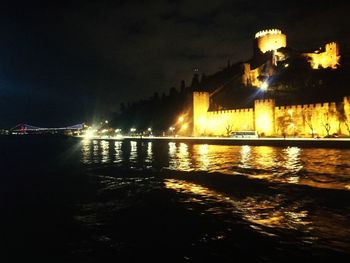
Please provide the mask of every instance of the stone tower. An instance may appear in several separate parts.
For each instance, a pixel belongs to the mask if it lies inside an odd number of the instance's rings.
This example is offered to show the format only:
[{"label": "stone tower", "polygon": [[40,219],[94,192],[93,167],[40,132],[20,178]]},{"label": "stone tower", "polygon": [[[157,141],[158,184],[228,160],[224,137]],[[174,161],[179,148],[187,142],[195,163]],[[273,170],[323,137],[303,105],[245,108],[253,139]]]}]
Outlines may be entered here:
[{"label": "stone tower", "polygon": [[267,30],[260,31],[255,34],[255,37],[256,45],[255,49],[260,52],[265,53],[269,51],[275,51],[280,48],[282,47],[286,47],[287,46],[287,42],[286,35],[281,32],[281,30],[275,29],[269,29]]},{"label": "stone tower", "polygon": [[193,92],[193,135],[196,136],[204,135],[206,133],[207,117],[207,112],[209,108],[209,93],[207,92]]},{"label": "stone tower", "polygon": [[254,117],[255,129],[260,135],[269,136],[274,135],[275,133],[275,100],[271,99],[267,99],[265,100],[255,100],[254,105]]}]

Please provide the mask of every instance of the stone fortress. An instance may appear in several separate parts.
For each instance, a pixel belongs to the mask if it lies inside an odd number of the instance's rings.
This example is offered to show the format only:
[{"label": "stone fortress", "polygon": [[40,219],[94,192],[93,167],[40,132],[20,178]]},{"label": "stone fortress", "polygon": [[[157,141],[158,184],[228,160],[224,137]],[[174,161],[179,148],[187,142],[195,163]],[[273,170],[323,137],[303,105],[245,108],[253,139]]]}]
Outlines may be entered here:
[{"label": "stone fortress", "polygon": [[[256,130],[260,136],[288,136],[307,137],[341,135],[350,135],[350,97],[345,95],[341,101],[282,106],[277,105],[274,98],[255,100],[253,108],[238,109],[212,110],[210,106],[212,93],[203,91],[193,91],[193,106],[192,110],[193,114],[193,130],[192,132],[194,136],[227,136],[235,131],[249,131]],[[259,56],[263,56],[268,55],[269,58],[266,63],[261,63],[257,65],[248,62],[243,64],[243,69],[241,75],[241,85],[253,87],[262,91],[266,90],[268,85],[268,79],[276,74],[276,66],[289,67],[287,56],[283,49],[287,48],[287,37],[279,30],[273,29],[258,32],[255,36],[254,53]],[[340,57],[339,52],[339,47],[337,43],[332,42],[312,52],[307,52],[300,54],[306,59],[311,70],[326,69],[338,70]]]}]

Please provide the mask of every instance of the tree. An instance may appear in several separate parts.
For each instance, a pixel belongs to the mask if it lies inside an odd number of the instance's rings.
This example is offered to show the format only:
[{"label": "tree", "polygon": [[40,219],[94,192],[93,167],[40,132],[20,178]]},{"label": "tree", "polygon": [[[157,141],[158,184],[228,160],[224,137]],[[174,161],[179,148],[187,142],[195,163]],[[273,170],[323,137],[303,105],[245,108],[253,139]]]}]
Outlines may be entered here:
[{"label": "tree", "polygon": [[284,138],[286,136],[288,127],[293,123],[291,118],[290,114],[285,113],[277,118],[277,124],[278,128],[281,132],[281,134]]},{"label": "tree", "polygon": [[340,103],[337,108],[337,117],[339,121],[339,130],[342,123],[344,123],[345,126],[349,135],[350,135],[350,119],[346,114],[344,108],[344,103]]},{"label": "tree", "polygon": [[230,136],[233,131],[233,125],[227,122],[226,126],[225,127],[226,131],[226,135],[229,136]]},{"label": "tree", "polygon": [[331,124],[331,118],[333,114],[334,116],[334,111],[332,109],[328,109],[323,115],[322,122],[321,120],[321,125],[323,126],[326,131],[327,135],[327,137],[330,136]]},{"label": "tree", "polygon": [[344,123],[347,129],[349,136],[350,134],[350,120],[346,119],[348,120]]},{"label": "tree", "polygon": [[311,132],[311,136],[314,137],[315,133],[314,126],[312,119],[312,112],[311,110],[307,108],[303,108],[302,115],[303,121],[305,126],[305,123],[309,128]]}]

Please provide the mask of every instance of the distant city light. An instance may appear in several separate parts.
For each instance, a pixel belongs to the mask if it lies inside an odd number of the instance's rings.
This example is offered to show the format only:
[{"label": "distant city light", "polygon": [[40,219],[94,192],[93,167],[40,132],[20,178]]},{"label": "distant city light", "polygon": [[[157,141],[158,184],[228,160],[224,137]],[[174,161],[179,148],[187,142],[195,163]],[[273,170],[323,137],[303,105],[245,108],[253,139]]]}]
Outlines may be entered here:
[{"label": "distant city light", "polygon": [[136,128],[132,128],[131,127],[130,132],[135,132],[136,130]]},{"label": "distant city light", "polygon": [[120,133],[121,131],[121,129],[117,129],[116,128],[115,133]]},{"label": "distant city light", "polygon": [[87,130],[84,136],[85,139],[91,139],[94,135],[94,131],[92,130]]},{"label": "distant city light", "polygon": [[152,128],[148,128],[148,131],[151,132],[152,130]]},{"label": "distant city light", "polygon": [[108,124],[109,123],[108,120],[105,120],[105,123]]}]

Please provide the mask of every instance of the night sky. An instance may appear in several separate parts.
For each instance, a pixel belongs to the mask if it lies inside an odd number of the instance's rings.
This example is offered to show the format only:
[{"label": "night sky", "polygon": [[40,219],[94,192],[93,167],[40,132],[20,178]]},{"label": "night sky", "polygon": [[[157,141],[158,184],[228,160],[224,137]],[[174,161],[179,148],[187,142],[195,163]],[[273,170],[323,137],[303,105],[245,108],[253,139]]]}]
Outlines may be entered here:
[{"label": "night sky", "polygon": [[229,59],[232,63],[249,59],[252,54],[252,41],[256,32],[268,28],[279,28],[286,34],[289,46],[300,49],[317,47],[329,40],[349,40],[350,16],[350,1],[279,1],[265,0],[261,1],[225,0],[206,1],[202,0],[182,1],[91,1],[27,1],[26,3],[10,1],[6,4],[2,3],[0,10],[0,128],[15,126],[19,122],[45,127],[69,125],[107,117],[109,113],[118,111],[120,102],[132,101],[152,96],[154,92],[167,93],[172,86],[179,87],[182,78],[189,85],[195,67],[209,75],[225,67]]}]

